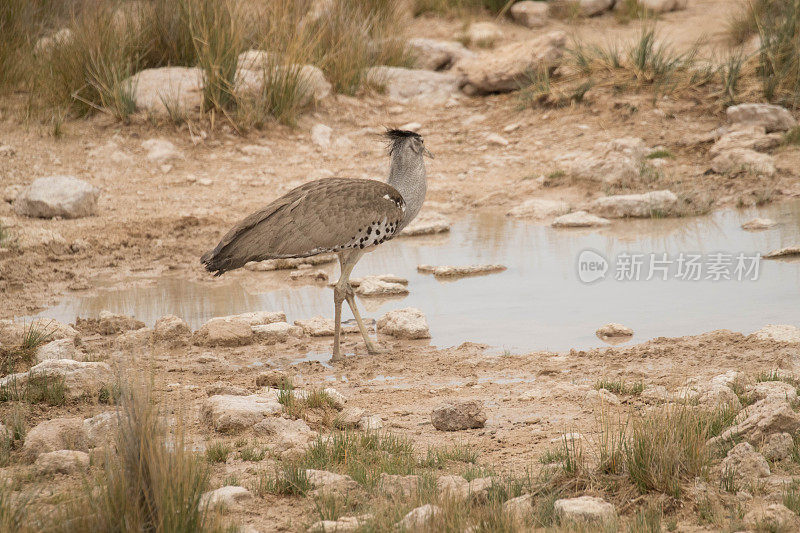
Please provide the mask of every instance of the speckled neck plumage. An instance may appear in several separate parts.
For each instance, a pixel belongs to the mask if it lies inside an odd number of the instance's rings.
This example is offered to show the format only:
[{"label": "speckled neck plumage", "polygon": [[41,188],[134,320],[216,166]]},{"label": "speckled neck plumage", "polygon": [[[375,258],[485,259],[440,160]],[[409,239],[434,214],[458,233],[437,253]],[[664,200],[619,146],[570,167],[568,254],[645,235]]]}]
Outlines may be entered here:
[{"label": "speckled neck plumage", "polygon": [[397,229],[398,233],[416,217],[424,202],[427,190],[426,171],[422,155],[416,153],[406,145],[392,154],[392,158],[389,176],[387,183],[396,189],[402,196],[405,203],[405,210],[404,217]]}]

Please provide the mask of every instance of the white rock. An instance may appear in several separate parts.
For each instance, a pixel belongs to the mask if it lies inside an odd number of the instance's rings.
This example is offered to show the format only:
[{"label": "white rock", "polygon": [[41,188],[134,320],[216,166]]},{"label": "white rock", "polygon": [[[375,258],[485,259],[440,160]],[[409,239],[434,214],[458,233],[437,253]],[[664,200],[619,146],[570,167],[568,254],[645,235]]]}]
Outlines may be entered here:
[{"label": "white rock", "polygon": [[529,518],[533,515],[533,505],[534,499],[531,494],[528,494],[507,500],[503,505],[503,512],[508,515],[512,522],[518,524],[525,524]]},{"label": "white rock", "polygon": [[580,9],[582,14],[586,16],[595,16],[603,13],[611,9],[614,4],[614,0],[579,0]]},{"label": "white rock", "polygon": [[[381,274],[379,275],[372,275],[361,278],[350,278],[350,285],[355,288],[360,286],[360,284],[366,280],[371,279],[377,280],[389,283],[399,284],[404,285],[408,285],[408,280],[399,276],[396,276],[392,274]],[[336,284],[331,284],[332,287]]]},{"label": "white rock", "polygon": [[548,5],[546,2],[527,0],[514,3],[511,7],[509,12],[513,20],[518,23],[529,28],[538,28],[546,25],[548,21]]},{"label": "white rock", "polygon": [[752,397],[757,401],[767,398],[782,399],[792,402],[798,398],[796,388],[790,384],[782,381],[767,381],[756,383],[749,391]]},{"label": "white rock", "polygon": [[372,431],[381,429],[383,426],[383,421],[379,415],[372,415],[370,416],[365,416],[360,419],[358,425],[360,430],[367,431]]},{"label": "white rock", "polygon": [[559,499],[554,502],[554,511],[556,516],[563,520],[575,522],[609,522],[614,520],[616,516],[616,511],[614,505],[600,498],[588,496],[575,497],[577,498]]},{"label": "white rock", "polygon": [[290,336],[297,338],[303,336],[303,330],[301,327],[292,325],[286,322],[276,322],[274,323],[250,326],[257,340],[267,342],[285,342]]},{"label": "white rock", "polygon": [[616,395],[609,391],[605,389],[601,389],[597,390],[592,390],[588,392],[585,399],[591,403],[595,403],[615,405],[620,405],[621,401]]},{"label": "white rock", "polygon": [[230,507],[239,502],[246,501],[252,499],[252,495],[250,491],[243,487],[239,486],[233,486],[229,485],[202,494],[200,501],[200,508],[204,509],[208,508],[212,508],[220,506]]},{"label": "white rock", "polygon": [[73,37],[72,31],[68,28],[62,28],[51,35],[38,39],[34,46],[34,55],[39,56],[49,54],[54,48],[63,46],[69,43]]},{"label": "white rock", "polygon": [[551,224],[552,227],[563,228],[572,228],[595,227],[606,226],[610,224],[610,221],[604,218],[588,213],[585,211],[577,211],[556,217]]},{"label": "white rock", "polygon": [[361,527],[368,523],[373,517],[372,513],[358,516],[345,516],[341,517],[337,520],[324,520],[313,523],[309,528],[309,532],[316,533],[349,533],[357,531]]},{"label": "white rock", "polygon": [[305,334],[313,337],[324,336],[332,336],[334,333],[334,320],[320,316],[305,320],[298,320],[293,323],[302,328]]},{"label": "white rock", "polygon": [[613,218],[640,217],[650,217],[656,215],[668,215],[672,213],[677,205],[678,199],[675,194],[667,190],[661,190],[640,194],[618,195],[602,197],[592,201],[591,210],[604,217]]},{"label": "white rock", "polygon": [[78,360],[82,359],[82,353],[76,348],[73,340],[69,339],[62,339],[52,341],[37,348],[36,353],[36,359],[38,363],[49,359],[67,359]]},{"label": "white rock", "polygon": [[[456,266],[445,265],[433,267],[431,271],[437,278],[451,278],[495,273],[504,271],[508,268],[504,265],[494,264],[478,265]],[[425,268],[422,271],[418,265],[418,270],[425,273]]]},{"label": "white rock", "polygon": [[216,430],[222,432],[234,431],[253,426],[269,415],[282,411],[282,405],[273,397],[267,397],[259,395],[240,396],[236,395],[216,395],[211,397],[203,404],[201,413],[204,420]]},{"label": "white rock", "polygon": [[86,182],[71,176],[58,175],[36,179],[18,195],[13,205],[16,213],[25,216],[41,218],[47,218],[60,217],[69,219],[90,216],[95,213],[100,190]]},{"label": "white rock", "polygon": [[746,103],[729,107],[725,110],[729,121],[733,123],[761,126],[765,128],[766,132],[779,131],[786,131],[796,126],[797,122],[790,112],[786,109],[780,106],[762,103]]},{"label": "white rock", "polygon": [[551,200],[536,198],[531,198],[508,211],[507,215],[516,217],[545,218],[553,216],[559,216],[567,213],[571,210],[569,204],[563,201],[557,200]]},{"label": "white rock", "polygon": [[141,329],[127,331],[121,334],[114,339],[113,344],[114,349],[120,351],[132,350],[146,345],[152,340],[153,330],[149,328],[139,328]]},{"label": "white rock", "polygon": [[475,54],[463,46],[464,45],[456,41],[444,41],[425,38],[413,38],[408,41],[408,48],[415,58],[415,64],[417,68],[429,70],[443,70],[448,68],[458,60],[467,57],[471,57]]},{"label": "white rock", "polygon": [[761,447],[761,452],[765,459],[772,461],[780,461],[791,456],[794,448],[794,441],[791,434],[785,433],[775,433],[768,436]]},{"label": "white rock", "polygon": [[290,280],[301,280],[319,282],[326,282],[329,278],[328,274],[324,270],[318,269],[299,269],[290,273]]},{"label": "white rock", "polygon": [[297,77],[301,92],[301,105],[306,105],[314,101],[319,101],[327,97],[331,92],[332,86],[318,67],[312,65],[286,64],[277,64],[278,59],[270,56],[269,52],[262,50],[248,50],[238,55],[238,68],[235,81],[237,89],[241,92],[248,92],[258,94],[262,91],[264,84],[275,76],[279,79],[284,79],[288,77]]},{"label": "white rock", "polygon": [[639,0],[642,6],[654,13],[662,13],[685,9],[689,0]]},{"label": "white rock", "polygon": [[741,438],[753,444],[758,444],[771,434],[784,432],[792,434],[800,428],[800,415],[794,411],[788,401],[781,399],[768,397],[744,409],[735,419],[736,424],[725,431],[720,435],[710,440],[710,444],[722,442],[732,439]]},{"label": "white rock", "polygon": [[770,475],[770,468],[768,463],[765,458],[754,449],[752,445],[746,442],[742,442],[733,447],[720,464],[720,470],[723,474],[733,472],[736,478],[742,480],[748,480],[766,477]]},{"label": "white rock", "polygon": [[122,83],[129,86],[133,91],[134,100],[138,109],[161,115],[169,115],[169,108],[178,113],[200,112],[203,104],[203,71],[198,67],[162,67],[142,70]]},{"label": "white rock", "polygon": [[750,530],[755,531],[797,531],[798,527],[798,518],[796,514],[785,506],[779,503],[773,503],[765,506],[761,506],[748,512],[743,519],[744,526]]},{"label": "white rock", "polygon": [[733,175],[742,173],[757,174],[768,176],[774,175],[776,171],[774,159],[771,155],[760,153],[749,149],[737,148],[724,151],[712,159],[711,167],[714,172],[721,174]]},{"label": "white rock", "polygon": [[432,410],[431,417],[432,426],[441,431],[454,431],[484,427],[487,418],[480,401],[460,401],[441,404]]},{"label": "white rock", "polygon": [[166,342],[175,346],[186,344],[191,336],[191,330],[188,324],[179,317],[172,315],[164,315],[157,320],[153,329],[153,339],[158,342]]},{"label": "white rock", "polygon": [[466,31],[465,36],[469,43],[476,46],[486,47],[490,47],[503,37],[503,32],[497,25],[491,22],[473,22],[468,27]]},{"label": "white rock", "polygon": [[370,85],[384,87],[389,97],[396,101],[403,102],[411,102],[428,105],[438,105],[446,102],[455,95],[459,94],[459,90],[461,77],[457,73],[447,72],[436,72],[420,69],[410,69],[398,67],[378,66],[367,69],[364,80]]},{"label": "white rock", "polygon": [[86,434],[89,445],[93,447],[99,447],[111,444],[114,440],[114,433],[118,426],[118,414],[113,411],[107,411],[86,419],[83,422],[84,429]]},{"label": "white rock", "polygon": [[779,342],[794,343],[800,343],[800,328],[792,325],[777,325],[769,324],[753,333],[754,337],[760,340],[770,340]]},{"label": "white rock", "polygon": [[509,141],[503,137],[495,133],[491,133],[486,136],[487,143],[491,144],[504,147],[509,145]]},{"label": "white rock", "polygon": [[84,397],[97,398],[101,390],[114,382],[114,377],[109,364],[102,362],[83,362],[67,359],[48,359],[34,366],[27,372],[9,375],[0,379],[0,388],[12,386],[24,388],[29,379],[47,377],[47,378],[60,377],[64,380],[66,398],[72,400]]},{"label": "white rock", "polygon": [[377,296],[404,295],[410,293],[406,285],[384,281],[368,275],[359,285],[355,290],[356,293],[364,297]]},{"label": "white rock", "polygon": [[39,475],[50,476],[57,474],[71,474],[87,470],[89,466],[89,455],[83,451],[69,450],[58,450],[39,454],[35,461],[34,466]]},{"label": "white rock", "polygon": [[330,145],[331,141],[332,127],[319,123],[313,126],[311,130],[311,140],[314,145],[322,149],[327,149]]},{"label": "white rock", "polygon": [[724,134],[713,144],[709,150],[709,154],[712,158],[728,150],[735,149],[748,149],[758,151],[763,151],[778,146],[781,142],[782,138],[782,134],[778,133],[766,134],[763,126],[741,126]]},{"label": "white rock", "polygon": [[430,338],[430,334],[428,324],[422,311],[416,308],[406,308],[387,312],[378,320],[377,325],[378,331],[388,335],[403,339],[425,339]]},{"label": "white rock", "polygon": [[777,224],[774,220],[766,218],[756,218],[742,224],[741,227],[742,229],[750,231],[755,231],[768,229],[775,226]]},{"label": "white rock", "polygon": [[40,423],[27,432],[22,450],[23,454],[28,460],[33,461],[39,454],[66,449],[87,451],[87,437],[82,418],[55,418]]},{"label": "white rock", "polygon": [[396,526],[402,531],[419,531],[424,530],[433,519],[442,512],[441,508],[432,504],[427,504],[416,508],[407,513],[402,520]]},{"label": "white rock", "polygon": [[160,164],[183,159],[183,156],[173,143],[165,139],[152,138],[144,141],[140,144],[147,152],[146,157],[149,161]]},{"label": "white rock", "polygon": [[550,439],[551,443],[565,444],[572,447],[575,443],[583,442],[584,438],[583,434],[576,432],[570,432],[554,438]]},{"label": "white rock", "polygon": [[348,406],[343,409],[336,417],[336,426],[345,429],[352,429],[358,427],[359,424],[362,418],[365,418],[366,411],[360,407]]},{"label": "white rock", "polygon": [[253,332],[249,323],[244,320],[234,320],[224,317],[218,317],[210,320],[204,324],[193,334],[192,341],[196,345],[212,347],[215,346],[238,346],[250,344],[253,340]]},{"label": "white rock", "polygon": [[481,52],[474,57],[461,59],[454,68],[461,73],[469,88],[465,90],[477,93],[507,92],[517,90],[532,72],[555,66],[560,60],[565,49],[567,38],[564,32],[554,31],[530,40],[509,44],[492,51]]},{"label": "white rock", "polygon": [[268,436],[274,451],[280,454],[291,454],[300,455],[307,449],[308,445],[314,441],[317,437],[317,433],[311,430],[304,420],[291,420],[283,418],[273,417],[269,417],[254,425],[253,428],[256,434]]},{"label": "white rock", "polygon": [[610,323],[596,330],[596,334],[599,338],[618,337],[628,337],[633,335],[634,333],[632,329],[623,325],[615,323]]},{"label": "white rock", "polygon": [[316,488],[328,491],[346,492],[354,490],[358,488],[358,483],[353,480],[350,476],[323,470],[307,469],[305,473],[311,485]]}]

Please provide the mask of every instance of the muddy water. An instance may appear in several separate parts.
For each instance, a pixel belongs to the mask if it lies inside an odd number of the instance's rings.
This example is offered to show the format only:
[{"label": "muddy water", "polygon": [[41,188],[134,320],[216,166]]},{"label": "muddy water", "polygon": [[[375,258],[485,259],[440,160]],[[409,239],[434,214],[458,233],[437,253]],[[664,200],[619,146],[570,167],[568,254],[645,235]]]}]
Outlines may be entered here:
[{"label": "muddy water", "polygon": [[[409,278],[410,296],[388,301],[360,299],[367,316],[377,317],[387,310],[411,306],[422,309],[427,316],[435,346],[448,346],[471,340],[514,352],[538,349],[560,350],[604,345],[593,332],[608,322],[619,322],[635,330],[634,342],[660,336],[679,336],[723,328],[749,333],[768,323],[800,324],[800,262],[760,260],[757,280],[684,280],[677,278],[677,264],[669,265],[665,282],[660,271],[647,282],[649,257],[644,255],[640,281],[615,279],[621,254],[668,253],[667,259],[676,261],[680,254],[703,254],[701,278],[707,277],[711,254],[721,252],[735,256],[731,264],[719,268],[735,277],[736,254],[750,255],[800,243],[800,201],[754,210],[727,210],[700,218],[621,221],[601,230],[560,230],[494,215],[471,216],[457,221],[449,234],[428,238],[396,239],[363,258],[353,276],[389,273]],[[160,315],[178,314],[196,328],[211,317],[257,310],[284,310],[290,321],[319,315],[332,316],[332,291],[323,285],[302,285],[288,281],[287,272],[243,272],[207,284],[174,278],[141,281],[134,286],[101,288],[90,296],[71,296],[40,314],[70,323],[77,317],[96,317],[102,309],[133,315],[151,325]],[[416,271],[417,264],[460,265],[497,262],[509,266],[505,272],[444,282]],[[577,270],[579,254],[589,248],[609,260],[607,277],[590,284],[580,281]],[[774,218],[779,224],[768,231],[746,232],[739,225],[756,216]],[[338,266],[323,266],[334,280]]]}]

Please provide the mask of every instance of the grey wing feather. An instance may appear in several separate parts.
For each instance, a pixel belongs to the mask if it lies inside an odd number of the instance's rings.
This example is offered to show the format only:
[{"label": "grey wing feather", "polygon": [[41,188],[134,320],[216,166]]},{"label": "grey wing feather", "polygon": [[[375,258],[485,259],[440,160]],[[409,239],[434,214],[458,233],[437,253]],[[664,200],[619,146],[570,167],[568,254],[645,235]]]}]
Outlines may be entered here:
[{"label": "grey wing feather", "polygon": [[239,268],[248,262],[277,258],[302,257],[352,248],[363,248],[381,243],[393,237],[402,219],[405,206],[401,195],[392,186],[373,180],[331,178],[307,183],[289,192],[241,221],[224,236],[216,248],[204,254],[201,259],[207,269],[219,275],[229,270]]}]

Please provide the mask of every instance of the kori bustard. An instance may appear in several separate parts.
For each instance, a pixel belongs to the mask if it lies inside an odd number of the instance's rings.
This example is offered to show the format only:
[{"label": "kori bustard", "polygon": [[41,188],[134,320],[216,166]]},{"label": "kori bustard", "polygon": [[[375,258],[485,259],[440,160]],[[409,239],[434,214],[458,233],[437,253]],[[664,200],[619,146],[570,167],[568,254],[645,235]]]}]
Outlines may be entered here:
[{"label": "kori bustard", "polygon": [[362,321],[349,280],[352,270],[363,254],[395,236],[416,217],[422,207],[427,189],[424,156],[434,157],[425,147],[421,135],[411,131],[392,129],[386,132],[391,162],[387,183],[366,179],[331,178],[313,181],[297,187],[260,210],[243,219],[225,235],[216,247],[202,256],[201,260],[207,270],[218,276],[227,271],[237,269],[249,262],[269,259],[310,257],[317,254],[335,252],[339,258],[341,274],[334,288],[335,329],[332,360],[340,360],[341,304],[346,301],[352,311],[370,354],[381,353],[381,349],[372,342]]}]

